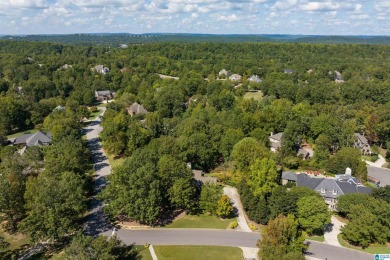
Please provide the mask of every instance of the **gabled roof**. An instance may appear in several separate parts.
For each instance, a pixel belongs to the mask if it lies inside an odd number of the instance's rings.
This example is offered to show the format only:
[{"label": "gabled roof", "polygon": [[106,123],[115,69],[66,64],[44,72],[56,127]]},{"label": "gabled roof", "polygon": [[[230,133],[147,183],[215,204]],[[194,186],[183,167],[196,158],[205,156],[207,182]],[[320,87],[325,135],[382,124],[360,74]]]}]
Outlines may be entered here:
[{"label": "gabled roof", "polygon": [[232,80],[238,80],[242,78],[242,76],[238,74],[231,74],[233,75],[229,76],[229,79]]},{"label": "gabled roof", "polygon": [[279,141],[283,140],[282,139],[283,132],[279,133],[269,136],[271,137],[268,138],[273,139]]},{"label": "gabled roof", "polygon": [[105,90],[101,91],[96,91],[96,94],[99,96],[104,96],[111,95],[111,92],[108,90]]},{"label": "gabled roof", "polygon": [[297,186],[302,186],[310,188],[314,190],[321,182],[324,179],[320,178],[314,178],[310,177],[305,174],[301,174],[297,175]]},{"label": "gabled roof", "polygon": [[368,143],[368,141],[364,136],[359,133],[355,133],[354,135],[359,139],[361,143],[366,144]]},{"label": "gabled roof", "polygon": [[22,135],[15,139],[14,144],[18,145],[20,144],[24,144],[27,146],[37,146],[44,145],[48,144],[52,142],[51,135],[39,131],[33,134],[26,134]]},{"label": "gabled roof", "polygon": [[148,114],[149,112],[141,105],[136,102],[134,103],[129,107],[128,112],[134,114]]},{"label": "gabled roof", "polygon": [[289,171],[287,172],[282,172],[282,179],[284,180],[297,181],[297,174],[293,172]]},{"label": "gabled roof", "polygon": [[295,72],[291,69],[284,69],[284,73],[285,73],[289,74]]}]

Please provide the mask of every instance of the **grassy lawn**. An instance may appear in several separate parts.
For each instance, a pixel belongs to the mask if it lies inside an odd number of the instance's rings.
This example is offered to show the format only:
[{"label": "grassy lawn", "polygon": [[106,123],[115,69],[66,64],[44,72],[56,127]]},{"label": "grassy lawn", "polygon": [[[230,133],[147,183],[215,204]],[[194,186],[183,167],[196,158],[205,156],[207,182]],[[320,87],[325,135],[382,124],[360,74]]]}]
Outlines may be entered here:
[{"label": "grassy lawn", "polygon": [[387,150],[375,145],[371,147],[371,149],[374,153],[378,153],[384,157],[386,157],[386,154]]},{"label": "grassy lawn", "polygon": [[321,236],[309,236],[308,235],[307,240],[311,240],[319,242],[324,242],[324,237],[323,235]]},{"label": "grassy lawn", "polygon": [[21,136],[23,134],[31,134],[35,133],[39,131],[38,129],[31,129],[33,130],[28,130],[17,133],[10,135],[7,136],[8,139],[15,138]]},{"label": "grassy lawn", "polygon": [[249,99],[253,98],[254,100],[259,101],[263,99],[263,92],[259,91],[257,92],[246,92],[244,96],[244,99]]},{"label": "grassy lawn", "polygon": [[230,223],[235,220],[234,218],[228,219],[221,219],[215,216],[210,216],[206,214],[203,214],[199,215],[185,215],[184,217],[174,221],[174,222],[166,226],[166,228],[201,228],[222,229],[227,229]]},{"label": "grassy lawn", "polygon": [[146,248],[142,245],[136,245],[135,247],[138,252],[138,253],[140,257],[140,259],[145,260],[152,260],[152,257],[148,248]]},{"label": "grassy lawn", "polygon": [[96,106],[98,107],[106,107],[107,105],[107,103],[101,103]]},{"label": "grassy lawn", "polygon": [[103,111],[102,110],[98,110],[95,112],[91,112],[89,118],[87,119],[91,120],[95,118],[101,114],[102,114]]},{"label": "grassy lawn", "polygon": [[[25,235],[18,233],[13,234],[11,235],[5,232],[1,229],[0,230],[0,236],[4,237],[4,238],[6,242],[10,243],[10,246],[6,249],[8,250],[12,250],[21,248],[22,245],[29,244],[29,240],[28,239]],[[1,251],[7,251],[5,250],[0,250]]]},{"label": "grassy lawn", "polygon": [[362,159],[367,160],[365,161],[376,162],[378,159],[378,155],[374,155],[370,156],[362,156]]},{"label": "grassy lawn", "polygon": [[367,248],[363,249],[361,247],[357,247],[349,244],[348,241],[346,241],[343,239],[341,234],[339,234],[337,238],[338,238],[339,243],[344,247],[345,247],[361,251],[372,254],[390,254],[390,246],[380,245],[372,245]]},{"label": "grassy lawn", "polygon": [[205,260],[203,259],[212,260],[218,260],[222,259],[227,260],[243,260],[243,253],[241,249],[236,247],[212,246],[153,246],[154,249],[159,260],[163,260],[167,259],[172,260],[178,259],[176,260]]},{"label": "grassy lawn", "polygon": [[121,165],[125,162],[126,158],[127,157],[123,157],[115,158],[115,156],[107,153],[107,151],[103,151],[105,152],[110,163],[112,169],[116,168],[116,167]]}]

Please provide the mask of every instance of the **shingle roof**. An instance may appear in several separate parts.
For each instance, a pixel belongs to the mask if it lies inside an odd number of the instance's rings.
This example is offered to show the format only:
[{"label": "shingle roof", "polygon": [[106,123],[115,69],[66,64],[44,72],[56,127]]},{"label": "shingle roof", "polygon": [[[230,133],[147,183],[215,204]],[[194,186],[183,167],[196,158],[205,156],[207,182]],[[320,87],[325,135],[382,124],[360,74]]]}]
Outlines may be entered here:
[{"label": "shingle roof", "polygon": [[323,179],[319,178],[314,178],[310,177],[305,174],[301,174],[297,175],[297,186],[302,186],[310,188],[314,190],[320,183]]},{"label": "shingle roof", "polygon": [[111,92],[108,90],[105,90],[101,91],[96,91],[96,93],[98,96],[102,96],[111,95]]},{"label": "shingle roof", "polygon": [[136,102],[130,106],[128,110],[130,113],[130,111],[134,114],[148,114],[149,112],[141,105]]},{"label": "shingle roof", "polygon": [[39,131],[33,134],[26,134],[22,135],[15,139],[14,144],[16,145],[23,144],[27,144],[25,145],[30,146],[45,145],[51,143],[52,139],[50,134],[47,134]]},{"label": "shingle roof", "polygon": [[268,138],[274,139],[280,141],[281,141],[283,133],[283,132],[279,133],[278,133],[271,136]]},{"label": "shingle roof", "polygon": [[354,135],[364,144],[367,144],[368,142],[368,141],[364,136],[359,133],[355,133]]},{"label": "shingle roof", "polygon": [[282,179],[284,180],[297,181],[297,174],[293,172],[289,171],[287,172],[282,172]]}]

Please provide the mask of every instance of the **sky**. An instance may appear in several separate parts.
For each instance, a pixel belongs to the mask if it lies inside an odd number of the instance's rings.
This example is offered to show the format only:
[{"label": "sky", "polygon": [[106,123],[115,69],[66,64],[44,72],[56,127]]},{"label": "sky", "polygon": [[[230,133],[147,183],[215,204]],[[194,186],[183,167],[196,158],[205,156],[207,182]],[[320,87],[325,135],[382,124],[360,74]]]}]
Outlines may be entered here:
[{"label": "sky", "polygon": [[317,35],[390,35],[390,0],[319,0],[315,1],[307,0],[0,0],[0,34],[60,34],[83,33],[116,33],[120,32],[137,34],[144,33],[197,33],[220,34],[294,34]]}]

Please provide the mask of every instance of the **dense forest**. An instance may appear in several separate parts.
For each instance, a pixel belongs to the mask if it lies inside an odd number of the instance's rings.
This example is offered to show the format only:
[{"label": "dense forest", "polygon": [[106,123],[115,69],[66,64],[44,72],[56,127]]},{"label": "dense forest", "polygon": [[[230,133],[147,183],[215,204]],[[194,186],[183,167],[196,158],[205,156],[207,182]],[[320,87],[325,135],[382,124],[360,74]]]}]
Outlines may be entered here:
[{"label": "dense forest", "polygon": [[166,42],[177,43],[208,43],[212,42],[217,43],[248,43],[259,42],[299,43],[334,44],[390,44],[390,37],[386,36],[334,36],[312,35],[250,35],[231,34],[227,35],[205,34],[196,34],[174,33],[169,34],[159,33],[139,34],[117,33],[97,33],[95,34],[52,35],[14,35],[10,36],[6,35],[0,36],[0,39],[14,41],[50,42],[66,44],[89,45],[98,45],[116,47],[122,44],[162,43]]},{"label": "dense forest", "polygon": [[[193,212],[201,209],[219,216],[227,216],[225,199],[218,186],[208,185],[200,190],[186,164],[191,161],[192,168],[215,174],[223,182],[238,187],[248,216],[257,223],[265,224],[283,214],[293,214],[299,220],[305,219],[305,209],[311,201],[316,201],[316,207],[323,208],[325,204],[313,191],[293,187],[290,191],[280,185],[280,171],[288,169],[303,169],[318,170],[330,175],[344,173],[346,167],[350,167],[354,176],[366,182],[367,171],[359,150],[353,147],[355,133],[361,133],[377,148],[390,148],[390,45],[372,45],[285,43],[155,43],[129,45],[125,49],[99,46],[80,46],[51,43],[0,40],[0,169],[2,173],[0,184],[0,213],[7,221],[9,231],[20,230],[30,235],[33,241],[60,241],[76,230],[87,207],[92,170],[88,152],[80,131],[82,124],[81,120],[89,114],[88,108],[95,105],[95,90],[109,90],[115,93],[115,102],[109,103],[102,122],[103,130],[100,136],[103,146],[109,154],[127,159],[124,164],[115,168],[109,179],[110,183],[100,196],[107,202],[106,211],[113,219],[123,217],[152,225],[160,225],[162,216],[168,211],[179,209]],[[21,156],[15,153],[15,147],[6,145],[10,135],[32,129],[44,130],[53,134],[53,145],[32,150]],[[283,131],[282,147],[275,153],[270,151],[269,135]],[[300,222],[300,227],[310,235],[322,230],[330,215],[325,211],[322,223],[314,228]],[[149,114],[130,116],[127,110],[134,102],[142,104]],[[296,154],[301,145],[311,146],[315,156],[306,160]],[[242,75],[241,82],[222,79],[219,73],[222,69]],[[386,195],[377,194],[383,206],[375,205],[375,214],[389,207]],[[6,191],[12,190],[19,200],[12,204],[6,199]],[[92,68],[100,64],[110,69],[108,73],[99,73]],[[390,231],[386,236],[369,242],[389,242]],[[158,74],[174,76],[179,79],[161,79]],[[248,79],[256,74],[262,82],[253,82]],[[49,227],[43,223],[46,217],[53,221]],[[378,219],[380,224],[390,227],[384,219]],[[49,211],[50,206],[56,204],[57,212]],[[54,109],[60,105],[65,106],[63,110]],[[47,199],[57,197],[58,201]]]}]

